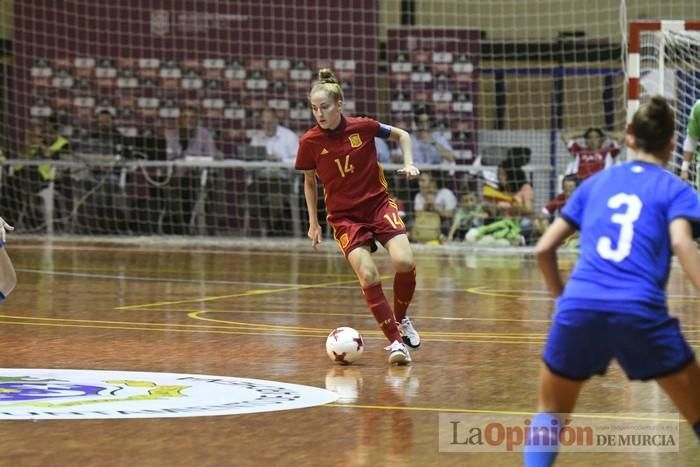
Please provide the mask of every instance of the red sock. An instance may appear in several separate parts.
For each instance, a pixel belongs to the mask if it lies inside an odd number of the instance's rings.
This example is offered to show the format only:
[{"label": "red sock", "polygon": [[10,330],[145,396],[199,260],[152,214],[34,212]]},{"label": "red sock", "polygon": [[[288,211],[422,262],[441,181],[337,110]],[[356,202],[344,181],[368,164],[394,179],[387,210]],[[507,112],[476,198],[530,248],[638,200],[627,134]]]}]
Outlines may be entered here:
[{"label": "red sock", "polygon": [[415,267],[410,271],[406,272],[398,272],[395,274],[393,287],[394,293],[394,311],[397,322],[401,322],[406,316],[407,309],[413,297],[416,285],[416,270]]},{"label": "red sock", "polygon": [[402,342],[401,336],[397,327],[395,318],[390,306],[382,290],[381,282],[362,290],[364,297],[372,313],[384,334],[390,342],[398,341]]}]

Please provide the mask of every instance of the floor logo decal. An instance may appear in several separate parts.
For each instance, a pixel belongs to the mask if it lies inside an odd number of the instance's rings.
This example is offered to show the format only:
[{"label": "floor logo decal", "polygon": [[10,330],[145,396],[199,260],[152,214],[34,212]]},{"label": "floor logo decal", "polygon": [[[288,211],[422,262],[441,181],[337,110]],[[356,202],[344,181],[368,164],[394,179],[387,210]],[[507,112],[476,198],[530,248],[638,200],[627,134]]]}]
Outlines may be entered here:
[{"label": "floor logo decal", "polygon": [[242,378],[202,375],[117,371],[44,369],[0,369],[0,419],[91,419],[180,417],[227,415],[264,412],[311,407],[333,402],[338,398],[337,394],[320,388],[279,382]]}]

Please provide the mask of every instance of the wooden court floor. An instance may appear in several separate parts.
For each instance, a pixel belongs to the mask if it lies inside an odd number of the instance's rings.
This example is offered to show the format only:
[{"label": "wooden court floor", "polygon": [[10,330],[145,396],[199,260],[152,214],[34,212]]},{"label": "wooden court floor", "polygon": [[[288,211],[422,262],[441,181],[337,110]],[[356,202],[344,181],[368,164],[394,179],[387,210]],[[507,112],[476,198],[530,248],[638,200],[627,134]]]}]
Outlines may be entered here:
[{"label": "wooden court floor", "polygon": [[[344,259],[330,244],[315,254],[305,242],[293,246],[294,252],[277,249],[156,244],[108,244],[11,238],[7,248],[18,270],[19,287],[0,308],[1,367],[138,371],[215,375],[278,381],[331,389],[341,394],[338,402],[310,408],[265,413],[207,417],[89,420],[0,420],[0,466],[172,466],[267,465],[344,466],[521,465],[520,453],[441,453],[437,444],[440,413],[527,416],[535,407],[535,387],[539,356],[553,307],[544,290],[544,284],[530,255],[434,248],[417,251],[418,272],[416,296],[409,312],[424,340],[421,350],[412,352],[414,363],[408,367],[388,367],[381,337]],[[640,414],[643,420],[676,411],[654,384],[628,383],[615,363],[606,378],[595,378],[585,387],[578,408],[581,413]],[[561,466],[687,466],[700,464],[700,448],[690,428],[681,423],[678,453],[569,453],[558,458]],[[692,346],[700,350],[699,296],[674,265],[669,288],[673,313],[680,317]],[[360,364],[344,367],[334,365],[323,352],[328,330],[343,325],[355,327],[364,335],[367,346]],[[391,276],[386,254],[378,253],[386,293],[391,299]],[[570,268],[576,257],[563,255],[564,268]]]}]

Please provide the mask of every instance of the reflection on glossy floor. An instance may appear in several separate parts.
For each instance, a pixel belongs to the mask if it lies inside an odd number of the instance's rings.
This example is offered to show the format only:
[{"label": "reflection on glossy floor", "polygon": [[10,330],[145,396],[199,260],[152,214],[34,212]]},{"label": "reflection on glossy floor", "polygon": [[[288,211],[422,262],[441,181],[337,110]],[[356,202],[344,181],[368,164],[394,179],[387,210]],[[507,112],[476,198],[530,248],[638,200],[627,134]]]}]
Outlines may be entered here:
[{"label": "reflection on glossy floor", "polygon": [[[412,353],[414,364],[406,368],[388,367],[381,337],[361,297],[353,275],[340,254],[331,248],[313,254],[305,243],[296,254],[274,251],[211,248],[195,251],[173,246],[145,247],[14,240],[8,248],[18,270],[19,287],[0,309],[0,334],[4,343],[1,368],[68,368],[206,374],[271,380],[327,388],[340,394],[337,403],[305,409],[234,416],[132,420],[0,421],[0,465],[323,465],[348,466],[413,465],[520,465],[518,453],[443,453],[438,448],[439,413],[523,414],[533,411],[539,355],[552,307],[531,256],[434,249],[418,252],[418,289],[410,312],[424,340],[422,348]],[[583,413],[640,413],[647,418],[676,411],[653,384],[628,383],[614,364],[607,378],[596,378],[585,388],[578,409]],[[682,423],[680,452],[668,454],[574,453],[560,456],[558,465],[694,465],[700,458],[700,450],[691,430]],[[328,330],[343,324],[357,328],[364,336],[368,346],[359,365],[339,367],[328,360],[323,347]],[[674,266],[670,284],[673,312],[681,317],[688,339],[698,349],[700,326],[697,295]],[[385,253],[378,255],[386,291],[391,298],[390,268]],[[564,267],[571,267],[574,257],[563,256]]]}]

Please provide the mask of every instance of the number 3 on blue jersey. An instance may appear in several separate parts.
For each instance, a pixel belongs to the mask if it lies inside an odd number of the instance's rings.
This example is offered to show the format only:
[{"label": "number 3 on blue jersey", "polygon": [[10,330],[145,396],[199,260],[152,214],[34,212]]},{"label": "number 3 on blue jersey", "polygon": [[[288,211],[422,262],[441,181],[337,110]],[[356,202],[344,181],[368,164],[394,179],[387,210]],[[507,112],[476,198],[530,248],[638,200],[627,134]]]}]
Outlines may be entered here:
[{"label": "number 3 on blue jersey", "polygon": [[634,236],[634,223],[639,218],[643,204],[637,195],[633,194],[618,193],[608,200],[607,206],[612,209],[618,209],[624,205],[628,208],[622,213],[616,213],[611,216],[611,221],[621,226],[616,250],[612,248],[612,241],[610,237],[603,236],[598,240],[597,247],[597,252],[602,258],[616,262],[620,262],[626,258],[631,252],[632,241]]}]

